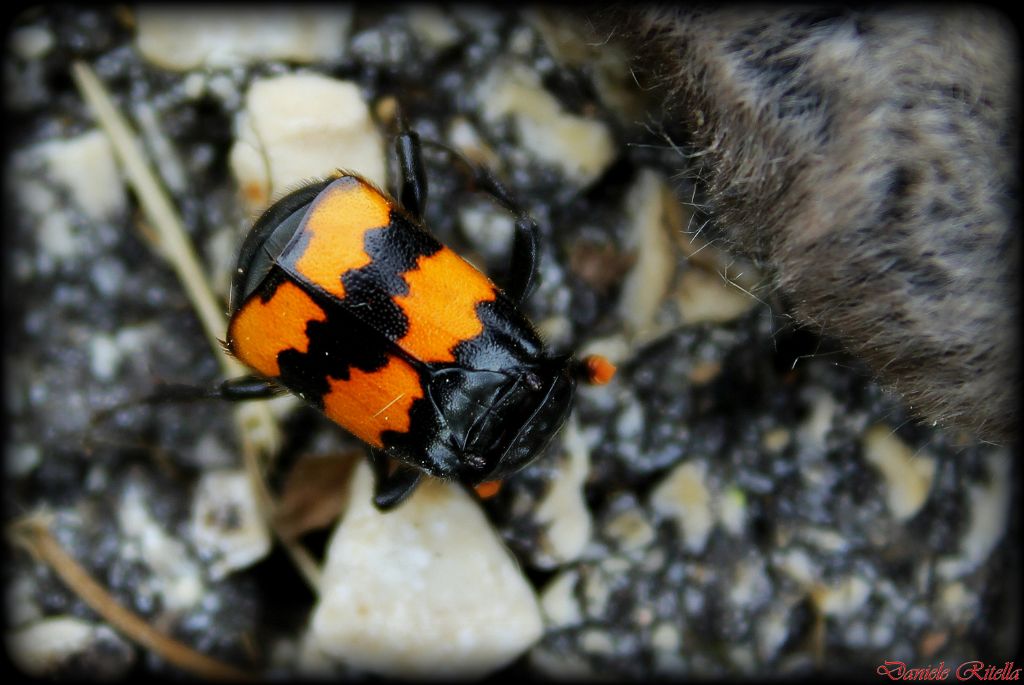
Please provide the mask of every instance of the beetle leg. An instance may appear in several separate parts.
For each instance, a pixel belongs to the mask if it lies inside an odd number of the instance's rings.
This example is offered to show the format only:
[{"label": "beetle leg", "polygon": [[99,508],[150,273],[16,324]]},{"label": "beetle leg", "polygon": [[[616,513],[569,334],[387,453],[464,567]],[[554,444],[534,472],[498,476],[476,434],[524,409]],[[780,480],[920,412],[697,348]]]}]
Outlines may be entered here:
[{"label": "beetle leg", "polygon": [[275,382],[260,376],[252,375],[228,379],[219,384],[215,389],[207,391],[206,398],[219,399],[230,401],[244,401],[260,399],[268,399],[284,393],[286,390]]},{"label": "beetle leg", "polygon": [[538,226],[529,216],[523,215],[516,219],[512,255],[505,291],[517,305],[521,305],[529,296],[536,283],[536,278],[538,250]]},{"label": "beetle leg", "polygon": [[368,451],[368,456],[375,479],[374,505],[381,511],[389,511],[404,501],[415,489],[421,480],[423,473],[417,469],[400,464],[392,473],[389,468],[389,459],[383,451],[370,447]]},{"label": "beetle leg", "polygon": [[245,401],[249,400],[266,399],[285,393],[286,389],[268,379],[257,376],[244,376],[226,380],[213,387],[208,387],[180,384],[160,384],[151,395],[120,403],[96,412],[92,416],[90,423],[94,425],[100,424],[119,411],[141,405],[150,405],[170,403],[181,403],[207,400]]},{"label": "beetle leg", "polygon": [[463,165],[472,173],[474,187],[490,196],[504,208],[515,216],[515,221],[511,260],[503,290],[518,305],[528,298],[536,282],[539,238],[539,227],[529,214],[519,205],[501,182],[485,167],[471,161],[457,151],[442,143],[430,140],[420,142],[417,137],[416,142],[417,153],[421,144],[440,150]]},{"label": "beetle leg", "polygon": [[526,300],[532,291],[536,281],[539,237],[539,227],[532,217],[522,209],[507,190],[488,169],[471,163],[477,188],[489,194],[500,204],[515,216],[514,233],[511,259],[505,289],[506,294],[518,305]]},{"label": "beetle leg", "polygon": [[400,169],[399,199],[403,207],[418,220],[422,221],[427,195],[427,180],[423,164],[420,140],[418,134],[405,126],[404,121],[399,114],[399,123],[400,131],[395,140],[395,147]]}]

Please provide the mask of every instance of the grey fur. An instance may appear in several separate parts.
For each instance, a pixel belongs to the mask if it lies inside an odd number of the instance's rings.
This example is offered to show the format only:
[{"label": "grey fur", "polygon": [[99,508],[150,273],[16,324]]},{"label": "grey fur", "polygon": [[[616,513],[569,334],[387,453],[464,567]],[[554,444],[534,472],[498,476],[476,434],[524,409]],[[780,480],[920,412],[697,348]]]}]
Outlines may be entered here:
[{"label": "grey fur", "polygon": [[1018,48],[1005,16],[977,9],[865,11],[744,7],[711,11],[659,7],[598,18],[597,28],[612,26],[632,47],[641,84],[660,86],[668,114],[687,129],[700,158],[713,216],[734,247],[771,264],[798,318],[843,341],[922,417],[996,441],[1010,440],[1016,431],[1019,372],[1016,317],[1020,238],[1016,227]]}]

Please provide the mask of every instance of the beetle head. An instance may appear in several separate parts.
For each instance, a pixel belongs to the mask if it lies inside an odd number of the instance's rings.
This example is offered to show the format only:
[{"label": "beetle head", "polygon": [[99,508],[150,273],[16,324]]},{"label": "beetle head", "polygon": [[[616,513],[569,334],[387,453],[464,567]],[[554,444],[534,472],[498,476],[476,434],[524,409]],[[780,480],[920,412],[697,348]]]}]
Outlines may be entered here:
[{"label": "beetle head", "polygon": [[435,475],[457,479],[472,486],[486,480],[500,479],[522,468],[539,455],[564,423],[570,408],[575,386],[566,358],[554,358],[534,366],[507,371],[493,371],[452,368],[437,373],[431,388],[431,396],[447,427],[439,444],[435,444],[431,461]]}]

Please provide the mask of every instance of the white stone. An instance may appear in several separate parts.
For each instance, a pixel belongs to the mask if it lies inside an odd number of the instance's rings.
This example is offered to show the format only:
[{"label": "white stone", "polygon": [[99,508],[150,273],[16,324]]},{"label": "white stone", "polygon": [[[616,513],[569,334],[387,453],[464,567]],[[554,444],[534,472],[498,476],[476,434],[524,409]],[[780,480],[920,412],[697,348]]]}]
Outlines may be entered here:
[{"label": "white stone", "polygon": [[888,508],[895,519],[905,521],[914,516],[927,501],[936,470],[935,460],[923,453],[914,451],[894,434],[889,426],[879,425],[867,430],[863,440],[863,450],[865,458],[881,475],[885,484]]},{"label": "white stone", "polygon": [[937,607],[950,621],[958,623],[968,621],[973,617],[977,615],[979,599],[977,595],[968,591],[961,581],[953,581],[942,585],[937,594],[938,598]]},{"label": "white stone", "polygon": [[49,174],[55,181],[69,191],[74,202],[91,220],[101,220],[115,215],[125,208],[127,200],[126,191],[109,140],[103,132],[97,129],[73,138],[44,143],[39,146],[39,152],[47,164]]},{"label": "white stone", "polygon": [[804,447],[817,451],[825,450],[825,441],[828,433],[831,429],[838,406],[834,398],[825,391],[816,392],[812,399],[811,415],[798,428],[798,440]]},{"label": "white stone", "polygon": [[1007,453],[1002,452],[992,455],[987,459],[990,477],[989,483],[982,485],[972,485],[969,489],[969,526],[962,539],[961,549],[967,562],[971,567],[975,567],[986,559],[1004,535],[1011,503],[1011,458]]},{"label": "white stone", "polygon": [[679,629],[671,623],[665,622],[660,623],[652,630],[651,639],[652,646],[658,651],[665,652],[673,652],[678,651],[682,643],[682,638]]},{"label": "white stone", "polygon": [[350,6],[308,7],[297,6],[211,7],[193,6],[186,9],[174,6],[142,5],[136,9],[137,26],[136,39],[138,48],[145,59],[168,70],[185,71],[201,67],[222,68],[274,60],[284,60],[301,63],[337,60],[343,55],[352,18],[352,10]]},{"label": "white stone", "polygon": [[555,97],[544,88],[537,73],[520,64],[496,66],[484,79],[478,89],[477,96],[485,120],[492,125],[511,116],[520,144],[541,162],[557,167],[579,186],[585,187],[595,180],[614,161],[616,150],[610,131],[603,122],[567,113]]},{"label": "white stone", "polygon": [[386,163],[382,138],[355,83],[308,73],[272,77],[253,82],[246,96],[246,107],[236,123],[236,141],[230,152],[230,165],[244,197],[251,209],[262,209],[272,201],[314,178],[322,178],[337,169],[354,171],[383,188],[386,182]]},{"label": "white stone", "polygon": [[590,469],[590,445],[584,434],[580,430],[574,417],[570,417],[564,430],[562,443],[564,452],[559,460],[548,491],[538,505],[535,516],[537,521],[544,529],[540,542],[544,555],[533,561],[544,569],[559,566],[579,558],[592,534],[593,524],[590,512],[585,500],[583,487]]},{"label": "white stone", "polygon": [[42,618],[42,612],[35,599],[37,585],[34,579],[26,573],[19,573],[4,589],[4,595],[7,624],[9,628],[18,628]]},{"label": "white stone", "polygon": [[[58,210],[40,217],[38,230],[36,234],[37,240],[41,249],[40,258],[48,256],[55,260],[71,260],[79,255],[83,246],[81,240],[72,227],[68,214],[62,211]],[[50,270],[40,264],[39,271],[45,273]]]},{"label": "white stone", "polygon": [[654,490],[651,495],[651,504],[655,511],[674,520],[683,537],[684,543],[688,549],[696,553],[702,552],[715,521],[712,509],[712,494],[706,482],[706,463],[698,461],[688,461],[674,468]]},{"label": "white stone", "polygon": [[857,575],[852,575],[834,583],[817,586],[811,594],[812,599],[820,612],[825,615],[830,616],[844,617],[852,615],[866,603],[871,594],[871,585],[863,578]]},{"label": "white stone", "polygon": [[668,203],[677,201],[671,197],[663,177],[653,169],[643,169],[628,192],[625,201],[625,213],[630,222],[626,248],[636,253],[636,260],[624,280],[618,305],[618,311],[628,331],[634,334],[654,335],[655,316],[671,283],[675,270],[676,258],[669,231],[673,228],[666,223]]},{"label": "white stone", "polygon": [[488,146],[472,123],[463,116],[455,116],[451,121],[447,135],[450,144],[469,159],[491,169],[499,168],[501,161],[493,149]]},{"label": "white stone", "polygon": [[185,76],[182,82],[182,88],[187,97],[193,100],[197,100],[202,96],[206,89],[207,85],[206,77],[203,73],[197,72],[192,72]]},{"label": "white stone", "polygon": [[789,632],[793,623],[793,600],[783,599],[781,603],[762,613],[754,628],[755,632],[755,641],[757,652],[763,661],[768,661],[774,658],[789,636]]},{"label": "white stone", "polygon": [[266,524],[262,519],[248,477],[243,469],[210,471],[204,474],[197,485],[192,507],[192,532],[196,547],[201,554],[211,558],[210,575],[215,580],[220,580],[233,571],[247,567],[265,556],[270,551],[271,539]]},{"label": "white stone", "polygon": [[511,214],[492,202],[481,201],[479,202],[470,202],[458,208],[461,226],[466,237],[471,241],[474,248],[487,258],[491,258],[507,254],[512,243],[514,232],[514,219]]},{"label": "white stone", "polygon": [[714,502],[715,506],[716,518],[729,533],[737,536],[741,534],[745,526],[747,515],[747,498],[743,491],[736,487],[730,487],[716,497]]},{"label": "white stone", "polygon": [[427,479],[410,498],[394,511],[382,514],[371,505],[372,475],[369,466],[361,462],[355,472],[347,509],[329,544],[319,600],[312,617],[310,636],[318,650],[356,669],[390,677],[478,678],[505,665],[527,650],[542,634],[542,616],[535,593],[473,499],[458,485]]},{"label": "white stone", "polygon": [[617,514],[605,524],[604,529],[605,534],[618,542],[619,549],[626,553],[643,549],[653,541],[655,536],[654,529],[644,516],[642,511],[635,509],[628,509]]},{"label": "white stone", "polygon": [[196,605],[202,598],[204,590],[198,564],[188,553],[182,542],[166,532],[148,510],[142,488],[130,483],[123,492],[118,513],[119,524],[124,534],[123,558],[127,560],[139,560],[153,572],[152,586],[162,597],[167,611],[183,611]]},{"label": "white stone", "polygon": [[[19,629],[8,632],[5,640],[8,654],[22,672],[33,677],[51,677],[54,670],[74,657],[93,649],[114,648],[119,654],[130,655],[128,648],[122,639],[106,626],[89,622],[69,615],[58,615],[38,620]],[[107,676],[123,675],[112,660],[105,665]],[[129,655],[120,666],[125,670],[131,665],[131,659]]]},{"label": "white stone", "polygon": [[163,331],[153,324],[123,327],[114,334],[97,333],[89,341],[90,369],[97,378],[104,381],[111,381],[126,359],[138,354],[155,338],[163,335]]},{"label": "white stone", "polygon": [[426,5],[408,7],[407,14],[410,28],[419,40],[425,45],[435,51],[441,51],[455,44],[460,39],[460,31],[448,15],[438,7]]},{"label": "white stone", "polygon": [[8,444],[8,450],[3,461],[4,471],[7,475],[14,477],[25,477],[42,462],[42,450],[37,444],[23,443],[20,444]]},{"label": "white stone", "polygon": [[615,432],[620,439],[638,442],[640,438],[644,425],[645,419],[643,407],[638,399],[631,394],[629,396],[630,400],[625,406],[615,421]]},{"label": "white stone", "polygon": [[849,546],[849,542],[836,530],[821,527],[805,526],[800,531],[800,537],[816,547],[820,550],[831,554],[842,553],[846,552]]},{"label": "white stone", "polygon": [[773,566],[783,571],[800,585],[810,587],[820,576],[820,568],[802,548],[792,548],[775,554],[773,560]]},{"label": "white stone", "polygon": [[572,324],[569,318],[563,315],[556,314],[541,320],[535,322],[536,328],[542,339],[550,349],[557,349],[561,347],[570,345],[573,335]]},{"label": "white stone", "polygon": [[752,296],[728,282],[719,274],[715,274],[699,268],[689,268],[682,274],[676,296],[676,303],[684,323],[693,324],[706,322],[715,323],[725,323],[738,318],[751,309],[756,302]]},{"label": "white stone", "polygon": [[12,52],[23,60],[30,60],[41,58],[49,52],[55,42],[53,34],[43,26],[27,26],[12,32],[9,36],[9,45]]},{"label": "white stone", "polygon": [[763,448],[774,453],[779,453],[790,444],[792,437],[790,431],[782,427],[768,430],[762,437],[761,443]]},{"label": "white stone", "polygon": [[580,624],[583,619],[579,602],[575,594],[577,585],[579,581],[579,573],[575,570],[568,570],[562,572],[549,582],[542,592],[540,600],[542,610],[547,624],[557,628],[564,628]]},{"label": "white stone", "polygon": [[[11,177],[13,181],[17,178],[17,198],[20,204],[27,210],[41,216],[45,215],[58,208],[58,199],[53,190],[49,185],[27,178]],[[45,156],[46,150],[45,146],[36,149],[42,151]]]},{"label": "white stone", "polygon": [[585,651],[593,654],[610,655],[614,653],[615,647],[613,640],[607,631],[599,628],[589,628],[582,632],[580,638],[580,647]]},{"label": "white stone", "polygon": [[772,588],[771,583],[766,575],[763,561],[759,559],[739,562],[734,568],[728,594],[729,601],[739,609],[747,607],[763,597],[769,596]]},{"label": "white stone", "polygon": [[529,660],[531,667],[552,681],[573,682],[593,681],[598,677],[585,659],[571,652],[556,652],[543,645],[530,651]]},{"label": "white stone", "polygon": [[1005,534],[1012,503],[1012,492],[1011,455],[1004,451],[997,451],[987,457],[989,479],[987,483],[970,485],[967,494],[967,526],[961,538],[959,554],[954,557],[941,559],[937,566],[937,572],[943,579],[953,579],[971,572],[988,559]]},{"label": "white stone", "polygon": [[116,372],[121,360],[121,354],[113,337],[99,332],[90,341],[89,347],[90,357],[90,367],[94,376],[103,381],[110,381]]}]

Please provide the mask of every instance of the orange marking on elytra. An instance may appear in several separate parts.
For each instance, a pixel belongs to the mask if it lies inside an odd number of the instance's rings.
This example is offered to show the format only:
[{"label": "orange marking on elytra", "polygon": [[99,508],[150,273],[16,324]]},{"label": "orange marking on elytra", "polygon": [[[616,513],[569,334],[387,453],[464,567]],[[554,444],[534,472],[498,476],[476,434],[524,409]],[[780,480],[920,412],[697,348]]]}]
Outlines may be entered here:
[{"label": "orange marking on elytra", "polygon": [[386,197],[366,183],[352,176],[343,176],[326,187],[313,202],[300,233],[308,235],[303,252],[295,261],[295,270],[304,278],[339,298],[344,298],[345,290],[340,276],[348,271],[366,266],[372,261],[363,246],[366,230],[387,226],[390,221],[391,203]]},{"label": "orange marking on elytra", "polygon": [[420,257],[415,267],[403,275],[409,287],[409,294],[395,296],[394,300],[406,314],[409,324],[407,334],[397,342],[401,348],[420,361],[429,362],[455,361],[451,349],[459,343],[479,335],[484,328],[474,308],[481,302],[495,300],[496,294],[494,286],[484,275],[448,248],[443,248],[432,255]]},{"label": "orange marking on elytra", "polygon": [[233,317],[228,333],[228,342],[233,354],[243,362],[269,377],[279,376],[278,354],[291,348],[303,353],[307,352],[309,341],[306,335],[306,326],[312,321],[323,321],[327,318],[325,313],[300,287],[289,281],[282,281],[266,303],[258,296],[251,297]]},{"label": "orange marking on elytra", "polygon": [[406,362],[396,357],[389,357],[387,364],[378,371],[365,372],[352,367],[349,380],[337,380],[329,377],[330,390],[324,397],[324,411],[327,416],[367,443],[379,448],[383,447],[382,433],[387,430],[408,432],[410,424],[409,412],[414,401],[424,396],[417,372]]}]

